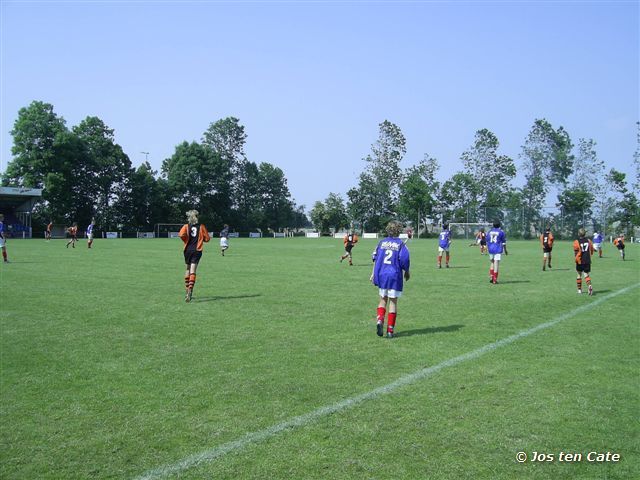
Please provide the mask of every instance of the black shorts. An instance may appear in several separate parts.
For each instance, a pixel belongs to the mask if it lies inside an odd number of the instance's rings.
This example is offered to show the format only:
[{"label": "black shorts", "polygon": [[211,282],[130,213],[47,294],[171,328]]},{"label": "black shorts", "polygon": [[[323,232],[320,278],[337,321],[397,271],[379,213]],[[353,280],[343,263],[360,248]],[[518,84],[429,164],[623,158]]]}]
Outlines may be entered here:
[{"label": "black shorts", "polygon": [[617,246],[618,250],[623,250],[625,249],[625,245],[619,245]]},{"label": "black shorts", "polygon": [[543,247],[543,253],[551,253],[552,251],[552,247]]},{"label": "black shorts", "polygon": [[187,265],[194,264],[198,264],[202,256],[202,251],[186,251],[184,252],[185,264]]},{"label": "black shorts", "polygon": [[486,244],[486,240],[481,240],[480,243],[481,246],[486,246],[487,242]]},{"label": "black shorts", "polygon": [[590,264],[576,264],[576,271],[579,273],[584,273],[589,274],[590,272]]},{"label": "black shorts", "polygon": [[351,244],[349,244],[345,246],[345,251],[350,254],[353,247],[353,245]]}]

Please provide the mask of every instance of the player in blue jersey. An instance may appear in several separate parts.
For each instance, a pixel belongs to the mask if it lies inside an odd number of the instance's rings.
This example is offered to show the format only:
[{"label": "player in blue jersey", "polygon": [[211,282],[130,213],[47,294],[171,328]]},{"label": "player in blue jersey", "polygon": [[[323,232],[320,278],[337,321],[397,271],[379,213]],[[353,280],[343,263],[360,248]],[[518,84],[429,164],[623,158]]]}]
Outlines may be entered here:
[{"label": "player in blue jersey", "polygon": [[391,221],[386,228],[387,237],[379,242],[374,255],[374,266],[371,278],[372,283],[378,287],[380,300],[377,309],[377,336],[383,336],[385,315],[388,304],[387,338],[393,338],[397,315],[397,306],[398,298],[402,295],[403,285],[403,280],[410,280],[410,254],[407,246],[399,237],[402,226],[397,222]]},{"label": "player in blue jersey", "polygon": [[501,259],[501,255],[504,251],[505,255],[508,255],[506,244],[506,236],[504,232],[501,228],[501,223],[498,221],[494,221],[492,229],[488,232],[487,237],[488,250],[490,261],[490,283],[496,284],[498,283],[499,263]]},{"label": "player in blue jersey", "polygon": [[446,255],[445,258],[446,264],[446,268],[449,268],[450,252],[451,237],[451,233],[449,229],[449,225],[447,223],[443,223],[442,227],[442,231],[439,236],[438,256],[437,258],[438,264],[438,268],[442,269],[442,256],[444,251]]},{"label": "player in blue jersey", "polygon": [[602,258],[602,244],[604,240],[604,237],[601,231],[596,231],[593,236],[593,244],[594,248],[598,253],[599,258]]},{"label": "player in blue jersey", "polygon": [[6,234],[4,226],[4,215],[0,213],[0,248],[2,252],[3,260],[4,263],[9,263],[6,250]]},{"label": "player in blue jersey", "polygon": [[92,248],[92,245],[94,236],[93,231],[95,225],[95,221],[96,220],[92,219],[86,230],[86,235],[88,243],[88,248]]}]

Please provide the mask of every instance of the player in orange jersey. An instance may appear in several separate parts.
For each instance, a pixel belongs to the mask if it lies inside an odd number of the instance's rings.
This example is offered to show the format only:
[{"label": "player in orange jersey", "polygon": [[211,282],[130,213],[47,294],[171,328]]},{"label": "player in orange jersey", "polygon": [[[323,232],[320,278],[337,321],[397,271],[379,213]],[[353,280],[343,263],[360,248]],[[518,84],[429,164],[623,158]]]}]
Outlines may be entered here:
[{"label": "player in orange jersey", "polygon": [[77,240],[77,224],[75,221],[72,226],[67,229],[67,231],[71,237],[71,240],[68,241],[66,245],[67,249],[70,244],[71,244],[73,249],[74,247],[75,249],[75,244]]},{"label": "player in orange jersey", "polygon": [[591,257],[595,251],[592,243],[590,239],[586,237],[586,232],[584,228],[580,228],[578,232],[578,238],[574,241],[573,246],[575,257],[577,276],[577,290],[580,295],[582,292],[582,288],[583,276],[588,288],[588,294],[593,296],[593,290],[590,277]]},{"label": "player in orange jersey", "polygon": [[353,265],[352,260],[352,255],[351,253],[353,248],[358,241],[358,236],[352,231],[344,236],[343,242],[345,249],[345,253],[339,258],[341,263],[345,258],[349,258],[349,265],[351,266]]},{"label": "player in orange jersey", "polygon": [[193,291],[196,281],[196,271],[202,255],[203,247],[203,242],[209,242],[211,237],[204,224],[198,222],[198,210],[191,210],[186,213],[188,222],[180,229],[179,236],[184,241],[184,257],[186,266],[186,270],[184,279],[186,292],[185,297],[185,302],[191,302]]},{"label": "player in orange jersey", "polygon": [[551,264],[552,252],[554,237],[551,231],[550,227],[546,227],[545,231],[540,237],[543,253],[543,257],[542,270],[545,271],[548,263],[549,270],[552,268]]},{"label": "player in orange jersey", "polygon": [[618,250],[623,261],[625,260],[625,249],[624,240],[625,238],[623,234],[622,234],[614,240],[614,246],[616,246]]},{"label": "player in orange jersey", "polygon": [[52,236],[52,232],[53,224],[51,220],[50,221],[47,225],[45,232],[45,238],[48,242],[50,240]]}]

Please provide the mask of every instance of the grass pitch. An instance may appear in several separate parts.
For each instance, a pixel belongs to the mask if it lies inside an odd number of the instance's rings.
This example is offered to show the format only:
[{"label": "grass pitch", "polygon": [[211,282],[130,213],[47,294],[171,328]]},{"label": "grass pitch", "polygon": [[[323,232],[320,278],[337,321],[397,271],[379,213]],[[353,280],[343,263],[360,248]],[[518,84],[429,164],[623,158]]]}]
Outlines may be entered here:
[{"label": "grass pitch", "polygon": [[[378,291],[368,283],[374,240],[362,240],[354,249],[354,267],[338,263],[342,241],[324,239],[233,239],[226,257],[220,256],[216,240],[205,246],[192,304],[185,304],[180,240],[97,240],[90,251],[82,241],[76,249],[65,249],[63,240],[9,240],[9,265],[0,265],[0,340],[1,356],[0,479],[170,478],[263,479],[569,478],[640,479],[640,322],[639,313],[640,250],[629,244],[625,263],[611,245],[605,245],[605,258],[593,260],[592,274],[595,296],[577,295],[572,251],[569,241],[555,244],[552,271],[542,272],[539,242],[509,242],[510,255],[502,259],[499,286],[488,283],[488,258],[462,240],[453,241],[451,269],[436,270],[436,240],[411,240],[412,276],[400,301],[395,340],[376,337],[374,319]],[[429,376],[360,401],[354,400],[401,378],[561,317],[556,325],[454,365],[443,367]],[[619,454],[619,462],[591,462],[589,452]],[[322,412],[293,426],[286,422],[313,412]],[[566,453],[582,454],[580,461],[566,461]],[[524,464],[516,461],[518,451],[528,455]],[[533,461],[543,455],[554,455],[551,461]]]}]

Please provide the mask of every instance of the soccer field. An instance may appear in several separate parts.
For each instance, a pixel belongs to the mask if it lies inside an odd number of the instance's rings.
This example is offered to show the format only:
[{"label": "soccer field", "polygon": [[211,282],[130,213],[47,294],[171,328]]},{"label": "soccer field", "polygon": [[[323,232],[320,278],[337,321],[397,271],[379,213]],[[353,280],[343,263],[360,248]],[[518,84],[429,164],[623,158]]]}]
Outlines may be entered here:
[{"label": "soccer field", "polygon": [[[192,303],[184,303],[182,243],[179,239],[97,240],[89,251],[84,241],[66,250],[64,240],[17,240],[8,242],[9,264],[0,265],[1,356],[0,479],[172,479],[389,479],[640,478],[640,249],[629,244],[625,263],[611,245],[605,244],[604,258],[594,258],[592,271],[595,296],[577,295],[571,242],[555,242],[552,271],[542,272],[539,242],[509,241],[509,256],[503,257],[498,286],[488,283],[488,259],[464,239],[452,242],[451,269],[436,269],[436,240],[411,240],[411,277],[400,300],[395,339],[378,338],[374,329],[378,290],[369,283],[374,240],[361,240],[354,249],[354,267],[337,261],[343,252],[341,239],[233,239],[226,257],[220,255],[216,238],[205,247]],[[518,451],[528,455],[524,463],[517,462]]]}]

